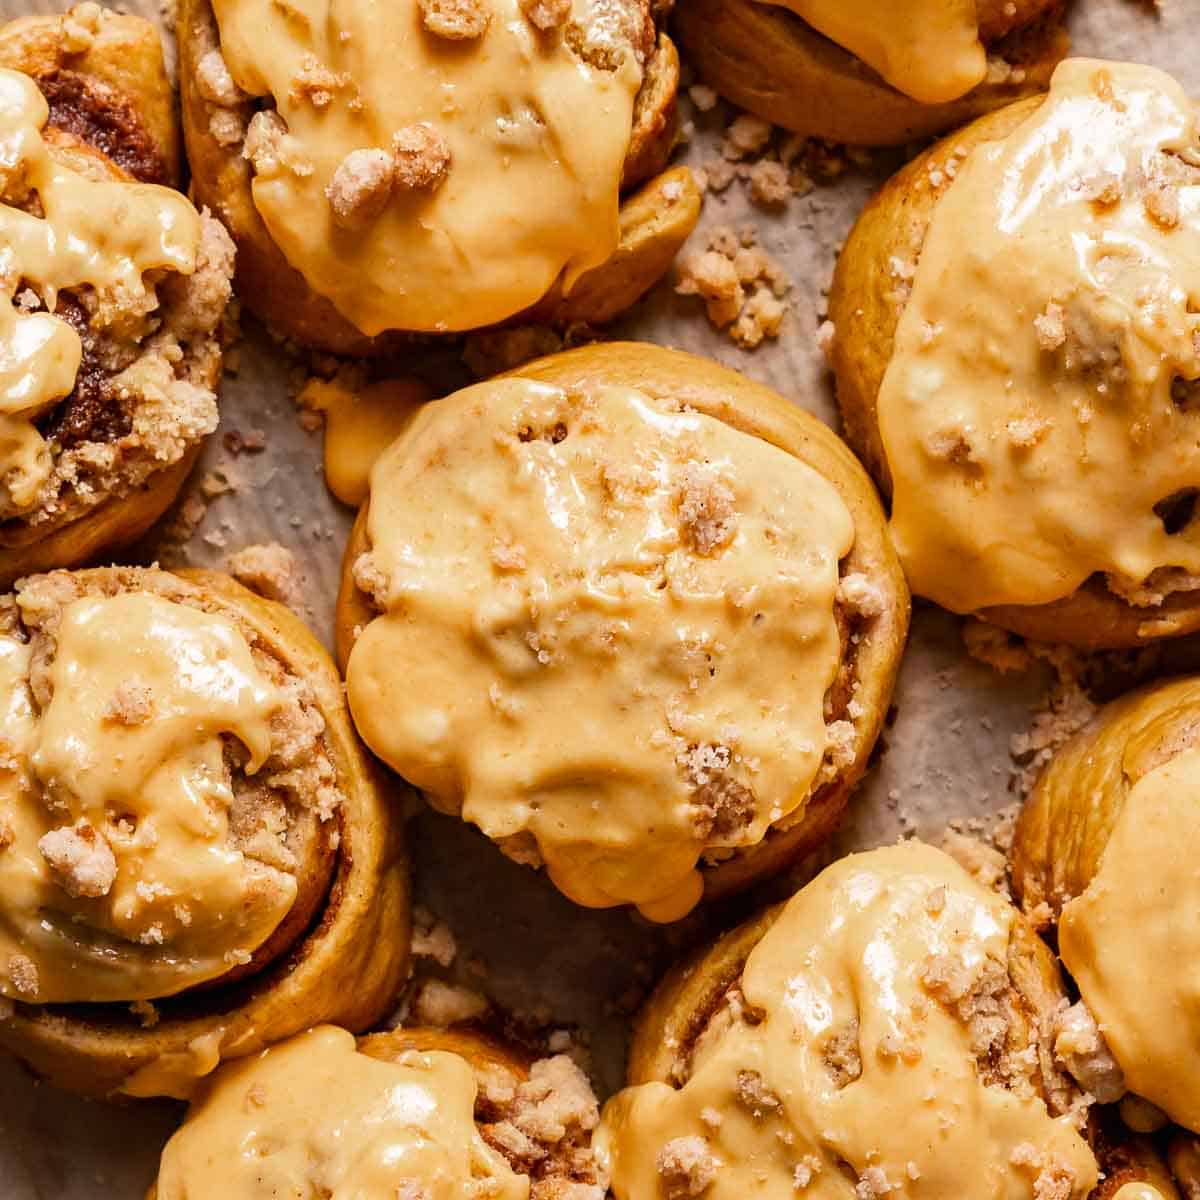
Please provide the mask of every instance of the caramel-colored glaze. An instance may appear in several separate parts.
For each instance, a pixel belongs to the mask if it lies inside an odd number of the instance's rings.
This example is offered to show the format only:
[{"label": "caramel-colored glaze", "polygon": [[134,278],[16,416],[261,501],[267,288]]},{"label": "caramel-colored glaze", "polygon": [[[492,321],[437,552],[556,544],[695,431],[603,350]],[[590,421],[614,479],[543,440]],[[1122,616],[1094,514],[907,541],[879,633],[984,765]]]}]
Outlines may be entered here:
[{"label": "caramel-colored glaze", "polygon": [[163,1150],[155,1200],[192,1200],[218,1196],[225,1200],[258,1200],[265,1195],[394,1197],[424,1196],[432,1200],[460,1200],[464,1197],[527,1200],[530,1179],[513,1171],[503,1156],[484,1142],[475,1124],[476,1076],[468,1060],[446,1050],[408,1050],[386,1058],[371,1056],[348,1031],[326,1025],[309,1031],[242,1062],[224,1068],[193,1102],[186,1121]]},{"label": "caramel-colored glaze", "polygon": [[[258,162],[252,187],[255,206],[286,260],[359,331],[371,336],[390,329],[449,331],[471,329],[504,320],[541,299],[562,274],[565,291],[584,272],[605,262],[617,247],[619,189],[643,67],[631,45],[621,47],[616,10],[608,14],[614,62],[596,67],[573,53],[561,29],[544,34],[527,19],[518,0],[490,0],[486,28],[477,36],[455,41],[425,29],[418,0],[333,5],[327,0],[216,0],[223,55],[236,82],[251,95],[272,97],[287,127],[284,153]],[[450,155],[444,176],[429,184],[392,188],[378,214],[350,229],[337,220],[327,194],[348,155],[361,150],[391,152],[393,135],[416,125],[434,131]],[[326,80],[319,92],[304,81]]]},{"label": "caramel-colored glaze", "polygon": [[862,60],[900,92],[923,103],[934,104],[954,101],[982,82],[986,72],[986,55],[980,39],[976,0],[907,0],[902,17],[898,16],[894,0],[764,0],[789,9],[815,29]]},{"label": "caramel-colored glaze", "polygon": [[355,392],[335,381],[309,380],[298,398],[299,405],[324,414],[324,475],[329,491],[343,503],[357,507],[368,498],[370,473],[379,456],[405,429],[421,404],[429,400],[431,393],[426,385],[415,379],[397,378],[377,382]]},{"label": "caramel-colored glaze", "polygon": [[[1109,573],[1133,587],[1162,567],[1200,571],[1200,545],[1188,530],[1170,531],[1160,505],[1200,480],[1200,456],[1190,429],[1196,417],[1172,390],[1200,375],[1194,306],[1200,277],[1200,147],[1194,108],[1178,84],[1157,69],[1074,59],[1059,66],[1046,101],[1003,139],[974,147],[934,209],[878,398],[878,419],[893,489],[892,533],[913,589],[958,612],[998,605],[1043,605],[1070,595],[1095,572]],[[898,279],[910,274],[915,264],[898,264]]]},{"label": "caramel-colored glaze", "polygon": [[[19,72],[0,68],[0,140],[6,148],[2,194],[12,202],[36,192],[42,215],[0,203],[0,242],[5,248],[0,276],[0,481],[7,493],[6,507],[21,510],[33,506],[50,471],[49,449],[33,422],[73,389],[83,353],[79,334],[63,319],[54,315],[59,291],[86,285],[94,288],[102,305],[107,297],[128,308],[140,296],[153,308],[155,288],[144,280],[146,272],[162,268],[189,275],[194,269],[200,233],[199,216],[183,195],[159,186],[88,179],[52,155],[42,136],[49,107],[34,81]],[[20,289],[28,289],[45,308],[29,312],[18,302]]]},{"label": "caramel-colored glaze", "polygon": [[556,885],[576,902],[596,906],[633,902],[651,919],[674,920],[695,905],[703,888],[697,865],[704,852],[758,844],[772,825],[800,815],[827,748],[823,706],[841,659],[834,609],[840,562],[855,541],[852,518],[833,484],[796,458],[719,420],[627,387],[601,386],[581,393],[520,378],[476,386],[426,406],[374,467],[367,523],[371,550],[356,572],[384,611],[362,631],[348,662],[348,695],[356,723],[369,745],[440,807],[456,812],[523,855],[535,848]]},{"label": "caramel-colored glaze", "polygon": [[715,1018],[693,1046],[681,1083],[647,1082],[628,1088],[607,1104],[595,1144],[619,1200],[656,1200],[665,1183],[682,1187],[687,1164],[697,1164],[708,1180],[703,1193],[717,1200],[756,1194],[771,1200],[889,1195],[915,1200],[986,1194],[1017,1200],[1047,1193],[1083,1198],[1097,1181],[1097,1164],[1069,1115],[1051,1117],[1044,1100],[1026,1085],[985,1076],[965,1011],[955,1007],[983,977],[1007,978],[1017,913],[1003,898],[983,888],[946,855],[916,842],[843,858],[784,905],[746,957],[739,981],[747,1017]]}]

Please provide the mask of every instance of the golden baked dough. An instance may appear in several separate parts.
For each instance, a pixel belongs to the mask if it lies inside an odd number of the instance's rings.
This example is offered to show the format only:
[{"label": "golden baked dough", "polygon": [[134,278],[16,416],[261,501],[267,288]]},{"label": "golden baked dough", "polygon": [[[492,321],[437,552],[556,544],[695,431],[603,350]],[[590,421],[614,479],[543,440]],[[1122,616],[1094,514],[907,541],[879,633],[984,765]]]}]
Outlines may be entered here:
[{"label": "golden baked dough", "polygon": [[[383,352],[404,342],[404,330],[463,330],[504,320],[603,321],[630,304],[658,279],[697,221],[701,196],[689,171],[660,174],[674,141],[678,56],[666,34],[656,33],[647,0],[567,3],[504,0],[515,13],[491,15],[491,6],[464,2],[454,7],[464,27],[445,27],[435,0],[404,4],[391,19],[397,54],[425,55],[408,78],[455,71],[459,88],[470,88],[476,75],[515,81],[505,130],[459,122],[453,105],[442,112],[457,148],[454,161],[412,184],[376,187],[379,204],[354,201],[366,216],[341,218],[317,189],[312,202],[296,202],[291,191],[316,188],[345,148],[380,140],[392,110],[424,111],[426,101],[372,82],[369,61],[350,40],[328,46],[341,91],[363,89],[366,116],[361,119],[338,89],[319,97],[318,120],[308,121],[311,107],[278,80],[249,79],[232,16],[223,41],[210,0],[187,0],[179,12],[182,106],[195,193],[226,221],[238,245],[239,293],[273,327],[309,345],[353,356]],[[300,136],[296,146],[285,140],[284,161],[310,142],[321,147],[315,176],[254,166],[242,153],[244,143],[256,147],[272,102],[262,117],[228,72],[221,46],[240,81],[256,93],[273,93]],[[569,152],[553,165],[528,152],[504,160],[499,139],[516,137],[527,110],[540,112]],[[390,256],[413,264],[413,281],[377,266]],[[634,87],[617,101],[587,92],[593,85],[611,91],[617,78]],[[492,205],[477,213],[479,198],[499,190],[507,197],[503,214]],[[407,216],[419,202],[435,214],[421,227]],[[611,49],[628,39],[632,49],[616,72]],[[354,193],[366,196],[369,164],[362,158]],[[622,204],[618,228],[615,192],[647,185]],[[362,17],[351,8],[340,16],[348,33]],[[556,95],[561,88],[583,89],[575,98]],[[577,49],[584,70],[570,68]]]},{"label": "golden baked dough", "polygon": [[793,12],[761,0],[679,0],[674,28],[699,76],[729,100],[771,122],[809,136],[860,145],[899,145],[935,134],[1043,89],[1069,45],[1058,0],[1024,0],[1018,5],[989,1],[979,6],[980,35],[989,52],[988,77],[961,97],[938,103],[921,103],[891,86],[845,48],[823,36]]},{"label": "golden baked dough", "polygon": [[[347,545],[336,632],[355,718],[368,743],[447,811],[463,812],[524,862],[544,858],[557,885],[585,905],[633,902],[658,919],[675,919],[705,892],[720,895],[763,877],[828,836],[864,768],[885,716],[907,627],[908,600],[869,482],[843,444],[820,422],[762,386],[705,360],[648,345],[616,343],[553,355],[425,408],[374,468],[372,491]],[[573,498],[557,518],[581,540],[559,543],[543,506],[495,456],[486,413],[531,425],[527,451]],[[434,674],[418,685],[398,616],[382,617],[360,582],[382,600],[398,549],[410,535],[426,548],[425,571],[412,581],[414,633],[443,640],[444,654],[420,656]],[[606,602],[620,630],[617,659],[595,660],[587,631],[599,612],[562,589],[577,570],[604,593],[603,561],[630,589]],[[404,482],[445,435],[446,453],[473,456],[455,475],[434,467],[417,492],[433,510],[457,511],[462,548],[420,529],[422,505],[405,506]],[[745,625],[736,608],[704,600],[709,572],[729,596],[752,597],[763,624]],[[444,596],[441,555],[461,553],[479,568]],[[644,467],[662,475],[638,510],[619,502],[623,477],[634,487]],[[695,528],[679,534],[671,495],[688,480]],[[707,467],[675,461],[681,436],[720,467],[706,492]],[[778,558],[760,533],[767,490],[774,501]],[[752,645],[765,669],[755,690],[736,666]],[[547,593],[526,616],[521,580],[544,576]],[[640,572],[659,560],[672,588],[643,591]],[[505,653],[508,626],[514,640],[547,672],[526,677],[521,655]],[[500,623],[477,642],[455,633],[459,620]],[[508,739],[521,749],[522,778],[506,781]],[[691,691],[685,685],[708,638],[711,663]],[[496,546],[475,545],[481,521],[493,521]],[[665,604],[692,634],[668,634]],[[653,796],[662,815],[647,832],[644,811]],[[781,603],[797,606],[778,625],[768,617]],[[434,677],[457,661],[450,692]],[[454,488],[461,478],[479,495],[477,502]],[[405,697],[418,694],[424,715],[409,711]],[[572,780],[594,790],[590,810]],[[428,746],[411,739],[428,718]],[[757,716],[753,697],[779,707]],[[695,571],[695,598],[682,581]],[[785,682],[795,670],[807,690]],[[808,640],[790,641],[802,624]]]},{"label": "golden baked dough", "polygon": [[1194,1050],[1200,1018],[1200,985],[1195,976],[1196,942],[1191,915],[1199,900],[1195,872],[1196,855],[1200,852],[1200,749],[1200,680],[1180,679],[1139,690],[1106,706],[1094,721],[1056,753],[1040,776],[1022,812],[1012,847],[1012,879],[1024,910],[1045,923],[1057,920],[1059,950],[1131,1091],[1151,1101],[1186,1128],[1200,1128],[1200,1092],[1195,1085]]},{"label": "golden baked dough", "polygon": [[988,115],[933,147],[889,181],[862,213],[841,254],[831,292],[832,357],[847,436],[885,492],[894,494],[893,533],[914,590],[958,611],[970,611],[1025,636],[1089,647],[1129,646],[1186,632],[1200,623],[1190,578],[1189,483],[1195,469],[1178,447],[1188,444],[1187,380],[1193,373],[1189,315],[1181,298],[1194,284],[1197,229],[1194,110],[1173,79],[1149,68],[1072,59],[1059,69],[1045,107],[1035,98]]},{"label": "golden baked dough", "polygon": [[54,1084],[91,1095],[186,1095],[223,1060],[249,1054],[320,1021],[334,1020],[358,1030],[380,1018],[402,981],[409,945],[408,883],[398,814],[353,733],[334,666],[307,628],[283,606],[255,595],[219,572],[113,568],[31,577],[7,600],[0,658],[9,766],[0,802],[0,1042]]},{"label": "golden baked dough", "polygon": [[225,1200],[251,1200],[284,1185],[298,1194],[394,1196],[421,1194],[436,1200],[485,1195],[507,1200],[603,1199],[588,1142],[599,1112],[591,1087],[576,1065],[564,1055],[537,1061],[474,1030],[399,1029],[355,1039],[343,1029],[325,1025],[278,1044],[256,1059],[223,1067],[194,1099],[184,1123],[164,1149],[158,1179],[148,1200],[192,1200],[219,1195]]},{"label": "golden baked dough", "polygon": [[1044,1030],[1065,993],[1052,955],[1008,900],[984,888],[943,852],[910,841],[841,859],[781,906],[767,910],[669,971],[637,1020],[625,1089],[607,1103],[595,1144],[618,1200],[705,1193],[718,1200],[754,1189],[767,1198],[800,1193],[820,1197],[897,1194],[912,1198],[972,1195],[983,1178],[994,1195],[1084,1197],[1096,1181],[1096,1162],[1076,1127],[1079,1093],[1054,1064]]},{"label": "golden baked dough", "polygon": [[[183,197],[160,186],[178,183],[180,155],[171,96],[157,32],[149,22],[84,3],[62,16],[23,17],[0,28],[0,68],[6,75],[8,119],[42,131],[26,144],[26,164],[58,198],[48,220],[35,222],[23,211],[29,199],[7,184],[0,198],[6,242],[21,228],[23,291],[9,300],[15,314],[4,341],[39,330],[51,336],[40,357],[66,352],[60,364],[8,411],[4,470],[11,492],[0,504],[0,588],[25,574],[88,561],[138,539],[171,504],[217,417],[215,392],[220,375],[222,320],[231,289],[233,247],[223,229],[205,213],[198,217]],[[86,261],[72,260],[60,232],[53,253],[36,247],[41,228],[58,223],[82,241],[114,224],[108,211],[125,197],[131,206],[119,224],[123,238]],[[145,270],[163,278],[143,288]],[[150,233],[157,212],[165,235]],[[24,466],[12,468],[13,446]],[[48,296],[57,316],[44,311]],[[37,355],[22,360],[31,370]]]}]

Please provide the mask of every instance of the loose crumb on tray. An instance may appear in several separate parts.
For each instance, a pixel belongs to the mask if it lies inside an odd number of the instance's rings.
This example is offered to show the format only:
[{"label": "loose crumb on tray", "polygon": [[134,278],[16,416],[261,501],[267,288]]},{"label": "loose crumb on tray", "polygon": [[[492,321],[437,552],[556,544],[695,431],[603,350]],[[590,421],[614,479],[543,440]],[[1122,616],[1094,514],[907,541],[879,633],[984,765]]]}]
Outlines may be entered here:
[{"label": "loose crumb on tray", "polygon": [[294,607],[300,604],[302,597],[301,574],[298,562],[293,552],[276,542],[248,545],[229,556],[227,563],[230,573],[241,583],[263,597]]},{"label": "loose crumb on tray", "polygon": [[724,330],[743,349],[754,349],[765,340],[778,338],[788,309],[786,297],[792,285],[783,267],[757,243],[757,233],[751,228],[736,231],[722,224],[708,231],[706,249],[683,258],[677,269],[675,290],[679,295],[700,297],[711,325]]}]

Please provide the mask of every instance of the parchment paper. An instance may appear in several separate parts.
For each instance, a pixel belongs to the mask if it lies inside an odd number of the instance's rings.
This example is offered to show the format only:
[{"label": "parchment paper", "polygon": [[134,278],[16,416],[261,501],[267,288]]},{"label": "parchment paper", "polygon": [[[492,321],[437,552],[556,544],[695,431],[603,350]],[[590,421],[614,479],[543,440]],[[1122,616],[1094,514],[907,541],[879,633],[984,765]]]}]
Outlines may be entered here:
[{"label": "parchment paper", "polygon": [[[595,912],[574,908],[538,875],[504,860],[481,836],[449,819],[423,811],[410,824],[418,901],[448,922],[458,941],[461,962],[475,960],[487,971],[473,979],[500,1006],[574,1028],[591,1044],[596,1082],[604,1092],[620,1084],[628,1007],[649,979],[679,950],[768,895],[786,894],[811,864],[745,898],[663,931],[621,912]],[[875,845],[909,832],[937,837],[951,817],[985,815],[1011,802],[1009,740],[1026,725],[1047,684],[1044,673],[1002,677],[965,656],[958,619],[918,604],[890,727],[875,766],[856,794],[834,851]],[[296,551],[304,564],[306,616],[327,641],[342,549],[351,514],[330,498],[321,479],[321,436],[302,431],[288,389],[289,359],[248,319],[237,373],[224,381],[221,425],[191,483],[194,490],[206,471],[223,471],[236,490],[213,501],[186,550],[189,561],[220,566],[229,552],[251,542],[276,540]],[[884,155],[875,168],[857,169],[768,215],[751,206],[739,184],[708,198],[697,239],[713,224],[755,225],[762,245],[785,265],[793,282],[790,314],[781,340],[746,353],[709,327],[696,306],[662,285],[609,331],[614,335],[656,341],[706,354],[756,377],[836,426],[831,386],[815,341],[834,254],[862,203],[896,160]],[[159,1149],[182,1114],[176,1103],[103,1104],[80,1101],[33,1081],[16,1063],[0,1057],[0,1200],[135,1199],[153,1179]],[[1167,0],[1159,13],[1132,0],[1075,0],[1071,23],[1076,54],[1147,61],[1173,72],[1195,95],[1200,95],[1200,4],[1195,0]],[[696,165],[718,154],[724,118],[695,114],[696,134],[680,158]],[[267,429],[268,447],[262,454],[232,456],[222,443],[223,431]],[[0,0],[0,17],[69,6],[40,0]],[[128,6],[159,19],[153,0]],[[143,549],[147,561],[164,549],[152,542]]]}]

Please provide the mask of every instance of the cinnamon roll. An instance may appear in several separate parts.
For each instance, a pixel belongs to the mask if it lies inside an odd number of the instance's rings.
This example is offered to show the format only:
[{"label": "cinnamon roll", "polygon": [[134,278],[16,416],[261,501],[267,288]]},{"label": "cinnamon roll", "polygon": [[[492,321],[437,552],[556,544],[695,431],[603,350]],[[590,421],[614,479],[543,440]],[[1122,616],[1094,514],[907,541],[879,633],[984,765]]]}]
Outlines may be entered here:
[{"label": "cinnamon roll", "polygon": [[626,1088],[606,1104],[594,1145],[617,1200],[702,1196],[717,1200],[753,1192],[768,1198],[814,1197],[1059,1197],[1083,1200],[1098,1179],[1097,1162],[1081,1131],[1081,1094],[1057,1067],[1040,1029],[1065,994],[1053,957],[1017,910],[933,847],[909,842],[841,859],[781,906],[768,910],[671,971],[648,1002],[635,1030]]},{"label": "cinnamon roll", "polygon": [[335,670],[310,632],[288,610],[211,571],[171,574],[154,569],[102,568],[29,577],[0,605],[0,690],[6,715],[0,781],[0,1042],[53,1082],[88,1094],[185,1095],[223,1059],[245,1055],[322,1020],[360,1029],[381,1017],[403,977],[409,945],[407,882],[398,821],[350,727]]},{"label": "cinnamon roll", "polygon": [[633,904],[654,920],[675,920],[707,893],[725,893],[770,873],[829,834],[862,772],[885,717],[907,628],[908,599],[869,480],[829,428],[773,392],[707,360],[643,344],[611,343],[555,355],[422,407],[378,461],[345,557],[338,635],[353,717],[366,743],[440,809],[474,824],[516,860],[542,866],[564,894],[586,906]]},{"label": "cinnamon roll", "polygon": [[0,28],[0,126],[12,154],[0,175],[0,243],[6,246],[0,388],[0,588],[28,573],[90,561],[140,537],[174,500],[205,438],[216,426],[223,321],[231,292],[234,248],[222,225],[169,186],[179,182],[179,154],[173,107],[157,33],[148,22],[82,3],[61,17],[24,17]]},{"label": "cinnamon roll", "polygon": [[271,3],[185,0],[179,18],[184,126],[196,195],[224,219],[239,246],[239,291],[247,306],[279,331],[303,343],[338,353],[369,354],[397,346],[397,332],[462,332],[521,317],[566,322],[606,320],[629,305],[662,274],[698,218],[700,195],[688,170],[662,171],[674,140],[678,57],[646,0],[409,0],[381,8],[361,0],[309,9]]},{"label": "cinnamon roll", "polygon": [[833,364],[848,438],[891,499],[892,535],[914,593],[1036,639],[1093,647],[1131,646],[1200,628],[1200,550],[1192,517],[1200,476],[1194,399],[1200,367],[1196,297],[1200,282],[1200,134],[1196,109],[1177,81],[1153,67],[1072,59],[1059,66],[1046,99],[1023,102],[983,118],[919,156],[881,190],[860,217],[839,259],[830,301]]}]

